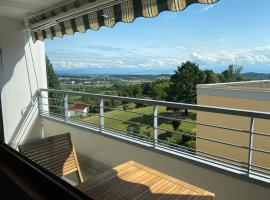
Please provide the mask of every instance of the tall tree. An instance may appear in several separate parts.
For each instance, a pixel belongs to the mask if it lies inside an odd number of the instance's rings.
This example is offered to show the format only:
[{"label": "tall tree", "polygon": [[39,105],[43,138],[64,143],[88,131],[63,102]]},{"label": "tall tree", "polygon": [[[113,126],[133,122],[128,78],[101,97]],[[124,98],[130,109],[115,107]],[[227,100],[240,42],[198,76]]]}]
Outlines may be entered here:
[{"label": "tall tree", "polygon": [[[196,90],[196,86],[197,84],[202,83],[201,76],[202,74],[197,64],[189,61],[187,61],[180,66],[170,78],[171,83],[167,93],[167,97],[166,100],[171,101],[185,103],[196,103],[197,99]],[[188,110],[185,110],[186,115],[188,114]]]},{"label": "tall tree", "polygon": [[217,75],[211,70],[204,70],[203,72],[202,70],[203,78],[203,83],[206,84],[215,83],[219,82],[219,79]]},{"label": "tall tree", "polygon": [[46,54],[46,62],[47,74],[48,88],[56,89],[60,89],[61,87],[60,82],[54,71],[53,66],[50,62],[49,58],[48,58]]},{"label": "tall tree", "polygon": [[243,67],[236,65],[232,64],[228,66],[228,69],[227,69],[221,73],[221,77],[220,75],[221,82],[234,82],[241,81],[242,79],[242,77],[241,72],[242,74]]},{"label": "tall tree", "polygon": [[[61,105],[61,102],[63,102],[63,96],[52,92],[49,92],[48,96],[49,98],[49,108],[50,112],[58,114],[63,114],[64,112],[64,110],[60,107],[64,107],[64,105]],[[48,88],[55,89],[61,89],[60,81],[59,80],[54,71],[53,66],[50,62],[47,56],[46,55],[46,60],[47,76]]]},{"label": "tall tree", "polygon": [[158,100],[165,100],[167,96],[167,91],[170,85],[169,81],[165,80],[160,80],[162,81],[157,81],[153,83],[152,91],[152,95],[153,99]]}]

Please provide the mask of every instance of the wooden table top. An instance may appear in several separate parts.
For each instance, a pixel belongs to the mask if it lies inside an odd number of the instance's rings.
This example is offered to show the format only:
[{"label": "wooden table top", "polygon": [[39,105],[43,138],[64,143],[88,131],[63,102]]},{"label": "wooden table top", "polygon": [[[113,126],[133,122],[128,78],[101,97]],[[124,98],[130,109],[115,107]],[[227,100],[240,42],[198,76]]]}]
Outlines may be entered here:
[{"label": "wooden table top", "polygon": [[167,175],[158,171],[152,169],[141,164],[131,161],[130,161],[112,169],[102,174],[93,180],[89,180],[77,186],[80,190],[84,192],[93,199],[98,200],[120,200],[118,199],[129,200],[157,199],[161,200],[174,199],[184,200],[188,199],[197,200],[197,199],[204,200],[209,200],[214,199],[214,194]]}]

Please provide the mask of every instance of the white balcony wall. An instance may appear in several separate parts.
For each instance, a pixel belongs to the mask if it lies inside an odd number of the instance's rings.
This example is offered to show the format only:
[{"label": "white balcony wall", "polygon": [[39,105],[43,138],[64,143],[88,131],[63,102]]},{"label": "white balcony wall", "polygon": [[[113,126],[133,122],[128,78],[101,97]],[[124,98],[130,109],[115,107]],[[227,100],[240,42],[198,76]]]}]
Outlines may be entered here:
[{"label": "white balcony wall", "polygon": [[16,19],[4,17],[0,17],[0,23],[1,27],[0,34],[0,47],[2,51],[2,63],[0,63],[0,86],[2,103],[5,138],[5,142],[16,148],[18,144],[27,138],[34,138],[41,137],[42,133],[41,124],[38,114],[37,106],[36,91],[39,87],[43,88],[47,88],[46,66],[45,61],[45,52],[44,43],[39,41],[34,44],[32,41],[30,34],[22,31],[22,19]]},{"label": "white balcony wall", "polygon": [[216,196],[215,200],[252,200],[256,199],[265,200],[270,198],[270,189],[269,184],[263,186],[253,181],[244,180],[232,174],[226,173],[225,171],[215,170],[213,167],[203,166],[198,163],[189,162],[184,159],[178,159],[159,152],[123,141],[99,134],[92,133],[89,131],[66,125],[52,120],[44,119],[44,131],[45,137],[56,135],[63,133],[70,132],[79,156],[79,162],[85,165],[89,165],[93,168],[111,168],[131,160],[138,162],[167,174],[214,193]]}]

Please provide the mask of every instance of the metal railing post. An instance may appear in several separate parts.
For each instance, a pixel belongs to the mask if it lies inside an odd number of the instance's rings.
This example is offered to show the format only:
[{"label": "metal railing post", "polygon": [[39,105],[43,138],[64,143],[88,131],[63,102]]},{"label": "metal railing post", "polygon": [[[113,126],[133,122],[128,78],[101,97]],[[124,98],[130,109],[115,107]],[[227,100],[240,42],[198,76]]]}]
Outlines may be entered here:
[{"label": "metal railing post", "polygon": [[103,96],[100,100],[100,131],[103,132],[104,128],[104,100]]},{"label": "metal railing post", "polygon": [[64,96],[64,111],[65,121],[67,121],[67,120],[69,116],[67,115],[69,115],[68,111],[69,113],[68,109],[69,105],[68,107],[68,94],[65,93]]},{"label": "metal railing post", "polygon": [[154,105],[153,110],[153,116],[154,124],[153,122],[154,132],[154,145],[155,147],[158,142],[158,106],[156,105]]},{"label": "metal railing post", "polygon": [[254,134],[254,117],[251,117],[250,124],[249,141],[249,145],[248,160],[248,169],[247,173],[249,177],[250,176],[250,172],[252,167],[253,152],[252,148],[253,150]]},{"label": "metal railing post", "polygon": [[42,93],[39,89],[37,92],[38,107],[38,112],[40,116],[42,109]]}]

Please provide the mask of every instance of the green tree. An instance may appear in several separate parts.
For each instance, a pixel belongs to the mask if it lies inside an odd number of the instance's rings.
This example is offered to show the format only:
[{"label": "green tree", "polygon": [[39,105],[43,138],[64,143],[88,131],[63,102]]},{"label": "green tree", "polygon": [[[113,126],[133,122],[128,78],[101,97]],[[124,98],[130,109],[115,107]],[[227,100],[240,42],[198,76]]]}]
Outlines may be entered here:
[{"label": "green tree", "polygon": [[202,82],[205,84],[215,83],[219,82],[219,77],[211,70],[204,70],[203,72],[202,70],[202,75],[203,79],[202,77]]},{"label": "green tree", "polygon": [[142,94],[145,96],[150,96],[152,92],[152,83],[150,82],[146,82],[148,83],[144,83],[142,86]]},{"label": "green tree", "polygon": [[53,66],[50,62],[48,57],[46,55],[46,60],[47,76],[48,88],[55,89],[61,89],[61,85],[59,80],[53,68]]},{"label": "green tree", "polygon": [[[58,114],[64,114],[64,112],[63,107],[64,107],[63,103],[61,105],[61,103],[63,100],[64,99],[62,95],[51,92],[50,91],[48,95],[49,99],[49,111]],[[54,71],[53,66],[50,62],[48,57],[46,55],[46,60],[47,78],[48,88],[53,89],[61,89],[61,85],[59,80],[57,76]]]},{"label": "green tree", "polygon": [[155,81],[157,82],[153,83],[152,92],[152,98],[158,100],[165,100],[167,97],[167,92],[170,86],[170,85],[169,81],[165,80],[166,81],[162,80],[164,81]]},{"label": "green tree", "polygon": [[243,67],[236,65],[231,64],[231,65],[228,66],[228,69],[224,70],[221,74],[220,76],[221,82],[237,82],[243,80],[241,73],[242,73]]},{"label": "green tree", "polygon": [[175,132],[179,127],[181,124],[181,120],[172,120],[172,125]]},{"label": "green tree", "polygon": [[[167,93],[167,97],[166,100],[171,101],[185,103],[190,103],[194,104],[197,100],[196,87],[197,84],[202,83],[201,76],[202,74],[200,70],[198,65],[192,62],[188,61],[181,65],[170,78],[170,86]],[[188,110],[186,108],[185,112],[186,116],[188,114]]]}]

